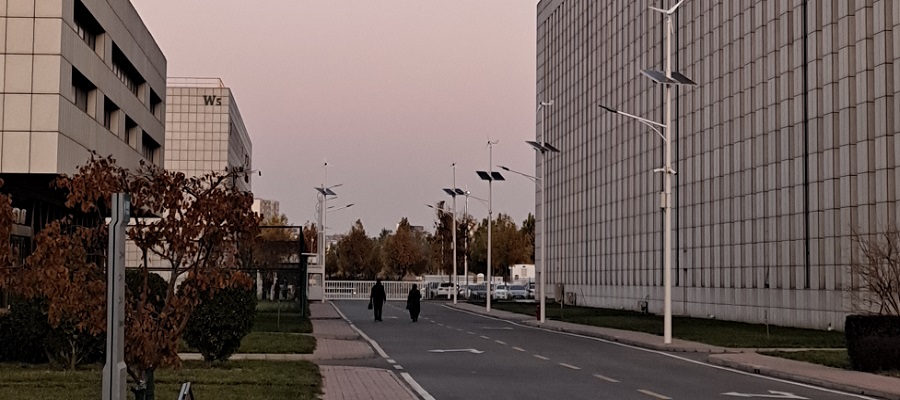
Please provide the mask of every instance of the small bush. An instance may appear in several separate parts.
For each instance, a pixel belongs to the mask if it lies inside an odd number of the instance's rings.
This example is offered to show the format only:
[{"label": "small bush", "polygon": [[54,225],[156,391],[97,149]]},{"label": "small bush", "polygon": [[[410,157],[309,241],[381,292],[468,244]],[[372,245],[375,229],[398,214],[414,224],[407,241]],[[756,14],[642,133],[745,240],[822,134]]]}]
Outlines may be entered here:
[{"label": "small bush", "polygon": [[201,303],[193,312],[186,327],[183,338],[189,346],[198,349],[206,361],[225,360],[239,348],[243,337],[250,333],[256,313],[256,297],[254,291],[241,288],[228,288],[219,291],[211,298],[205,295],[201,297]]},{"label": "small bush", "polygon": [[900,369],[900,316],[878,315],[849,315],[845,321],[845,331],[848,353],[852,366],[855,370],[869,372],[887,370]]},{"label": "small bush", "polygon": [[45,306],[41,300],[31,300],[12,304],[9,314],[0,317],[0,357],[0,361],[31,363],[46,363],[48,358],[43,346],[44,341],[51,329],[44,311]]},{"label": "small bush", "polygon": [[[167,290],[168,286],[166,281],[158,274],[152,272],[148,274],[148,303],[152,305],[157,312],[161,311],[164,305]],[[141,291],[143,283],[143,277],[141,271],[136,269],[127,269],[125,280],[130,303],[135,304],[140,301]]]}]

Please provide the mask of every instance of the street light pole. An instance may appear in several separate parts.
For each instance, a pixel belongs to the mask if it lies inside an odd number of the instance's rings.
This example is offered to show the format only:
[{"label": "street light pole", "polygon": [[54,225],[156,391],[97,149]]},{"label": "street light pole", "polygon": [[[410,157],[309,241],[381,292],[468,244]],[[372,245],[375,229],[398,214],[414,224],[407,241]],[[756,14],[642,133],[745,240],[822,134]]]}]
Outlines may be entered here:
[{"label": "street light pole", "polygon": [[548,187],[546,177],[547,170],[546,165],[546,154],[548,151],[553,152],[559,152],[559,150],[548,144],[546,138],[545,115],[545,107],[552,106],[554,100],[546,102],[541,102],[538,108],[541,112],[541,144],[530,143],[538,152],[541,164],[541,193],[542,197],[541,204],[541,268],[539,280],[540,309],[539,322],[544,323],[546,319],[546,285],[547,279],[546,275],[549,271],[547,259],[547,242],[546,238],[547,234],[546,228],[548,223],[546,201],[547,203],[547,193]]},{"label": "street light pole", "polygon": [[[674,85],[695,86],[696,83],[682,74],[671,70],[671,36],[674,29],[671,16],[685,0],[681,0],[668,10],[650,7],[650,9],[665,14],[665,52],[664,71],[646,70],[641,72],[657,83],[664,85],[665,94],[664,115],[664,123],[659,123],[614,109],[601,105],[599,106],[609,112],[622,115],[636,120],[651,128],[664,140],[664,167],[653,172],[664,172],[664,190],[659,201],[664,214],[663,260],[664,276],[664,344],[671,344],[672,339],[671,274],[671,216],[673,209],[671,198],[671,176],[676,173],[671,167],[671,146],[670,127],[672,123],[671,118],[671,95]],[[661,132],[661,128],[665,133]]]},{"label": "street light pole", "polygon": [[453,277],[452,281],[453,304],[457,304],[458,285],[457,266],[457,247],[456,208],[456,190],[457,192],[455,175],[456,169],[455,161],[452,165],[453,169],[453,189],[454,191],[452,196],[453,221],[452,225],[453,233],[452,231],[453,249]]},{"label": "street light pole", "polygon": [[492,255],[491,227],[492,223],[492,184],[493,180],[502,181],[506,179],[498,172],[493,171],[492,156],[492,147],[499,141],[488,141],[489,151],[489,171],[477,171],[477,173],[482,180],[488,181],[489,188],[488,203],[488,229],[486,278],[487,282],[486,289],[486,311],[490,313],[491,307],[491,301],[492,289],[491,285]]}]

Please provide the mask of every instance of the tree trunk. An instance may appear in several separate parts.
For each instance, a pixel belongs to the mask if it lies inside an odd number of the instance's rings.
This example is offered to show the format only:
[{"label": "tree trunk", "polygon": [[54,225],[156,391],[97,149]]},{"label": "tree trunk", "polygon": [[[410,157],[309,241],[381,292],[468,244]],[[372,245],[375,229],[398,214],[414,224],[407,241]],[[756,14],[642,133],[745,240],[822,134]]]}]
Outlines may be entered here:
[{"label": "tree trunk", "polygon": [[143,378],[132,390],[135,395],[135,400],[155,400],[155,390],[154,369],[144,370],[142,374]]}]

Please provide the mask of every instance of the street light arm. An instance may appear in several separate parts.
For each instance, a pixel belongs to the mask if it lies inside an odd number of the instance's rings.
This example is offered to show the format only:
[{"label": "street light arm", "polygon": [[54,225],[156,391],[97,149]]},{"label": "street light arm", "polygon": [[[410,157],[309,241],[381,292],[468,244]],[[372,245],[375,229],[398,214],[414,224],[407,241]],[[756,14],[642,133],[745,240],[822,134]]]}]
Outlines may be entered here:
[{"label": "street light arm", "polygon": [[496,166],[508,172],[511,172],[520,175],[531,180],[537,184],[538,186],[542,187],[542,179],[528,174],[513,170],[505,166],[499,165]]},{"label": "street light arm", "polygon": [[607,111],[612,113],[621,115],[635,120],[642,123],[650,128],[660,136],[664,141],[668,141],[659,128],[667,129],[666,125],[644,118],[619,110],[615,109],[602,105],[597,106]]}]

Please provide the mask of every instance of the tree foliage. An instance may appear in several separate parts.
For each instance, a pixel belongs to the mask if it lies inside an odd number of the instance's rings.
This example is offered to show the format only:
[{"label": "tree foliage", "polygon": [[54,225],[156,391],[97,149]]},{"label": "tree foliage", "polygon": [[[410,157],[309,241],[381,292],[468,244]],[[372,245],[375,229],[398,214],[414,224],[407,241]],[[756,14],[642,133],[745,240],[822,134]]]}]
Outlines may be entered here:
[{"label": "tree foliage", "polygon": [[98,225],[91,227],[70,226],[66,221],[53,221],[36,236],[34,253],[29,257],[21,273],[16,274],[16,289],[28,297],[43,296],[48,303],[48,317],[51,324],[72,322],[75,328],[92,334],[105,331],[105,266],[107,226],[102,217],[109,208],[112,193],[128,193],[131,197],[132,223],[127,230],[127,237],[141,249],[161,259],[166,270],[166,288],[161,307],[150,291],[149,265],[140,265],[140,289],[129,292],[125,316],[125,357],[129,373],[136,381],[144,382],[158,366],[179,366],[178,343],[190,316],[199,301],[200,293],[212,293],[228,287],[248,287],[250,282],[246,274],[232,272],[242,264],[238,250],[248,248],[259,231],[259,218],[250,211],[253,196],[228,187],[224,184],[232,176],[212,173],[194,178],[143,163],[136,172],[117,166],[112,158],[94,158],[73,176],[61,176],[55,184],[67,192],[66,206],[97,217]]},{"label": "tree foliage", "polygon": [[854,234],[851,238],[854,244],[858,246],[859,255],[854,257],[850,265],[851,274],[855,275],[849,288],[858,312],[871,313],[886,315],[900,316],[900,229],[893,227],[880,233],[869,235]]},{"label": "tree foliage", "polygon": [[[491,253],[492,275],[508,277],[509,271],[508,267],[514,264],[527,262],[529,250],[527,239],[523,236],[510,216],[501,213],[492,221],[491,232],[492,254]],[[473,249],[471,259],[475,265],[470,265],[470,270],[479,273],[486,273],[487,255],[487,219],[483,219],[475,234],[473,241]]]},{"label": "tree foliage", "polygon": [[[13,211],[11,198],[4,194],[0,193],[0,289],[4,288],[10,285],[9,280],[14,269],[18,263],[18,257],[11,243],[11,238],[13,219]],[[0,187],[3,187],[3,180],[0,178]]]},{"label": "tree foliage", "polygon": [[380,263],[372,263],[372,254],[375,250],[375,243],[372,239],[368,237],[361,221],[357,220],[351,228],[350,232],[340,240],[336,249],[337,261],[338,268],[342,276],[347,279],[358,280],[374,280],[377,274],[380,270]]},{"label": "tree foliage", "polygon": [[427,265],[427,248],[425,239],[423,235],[414,231],[406,218],[402,218],[396,232],[386,238],[382,250],[382,256],[385,266],[384,274],[396,280],[401,280],[410,275],[420,275],[425,272]]}]

